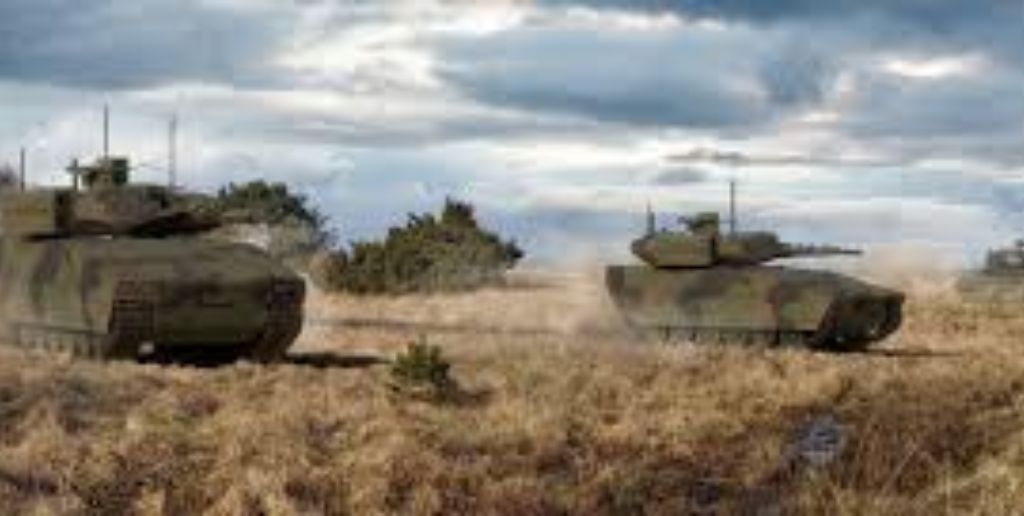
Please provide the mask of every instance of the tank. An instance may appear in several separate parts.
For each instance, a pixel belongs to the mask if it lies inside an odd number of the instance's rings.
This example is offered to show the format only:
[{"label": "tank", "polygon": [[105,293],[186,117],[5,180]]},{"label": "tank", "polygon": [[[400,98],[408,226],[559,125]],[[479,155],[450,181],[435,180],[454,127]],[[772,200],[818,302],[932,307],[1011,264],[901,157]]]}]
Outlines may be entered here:
[{"label": "tank", "polygon": [[10,189],[0,192],[0,342],[24,348],[47,350],[100,359],[131,359],[192,362],[223,362],[242,358],[269,362],[282,357],[301,330],[305,289],[304,280],[260,250],[248,245],[201,237],[222,222],[210,213],[186,207],[185,196],[165,187],[129,183],[129,160],[112,156],[85,167],[74,162],[69,168],[74,184],[68,188]]},{"label": "tank", "polygon": [[957,281],[956,287],[961,296],[970,301],[983,302],[1024,302],[1024,240],[1017,240],[1009,247],[993,249],[988,251],[982,268],[964,274]]},{"label": "tank", "polygon": [[777,259],[800,257],[858,254],[859,251],[831,246],[800,245],[783,242],[772,232],[721,232],[718,213],[701,213],[682,220],[684,226],[678,230],[655,230],[653,216],[649,213],[647,234],[632,242],[632,252],[643,264],[609,266],[606,270],[606,285],[612,299],[630,326],[665,339],[682,339],[700,342],[717,341],[771,346],[788,345],[838,351],[860,350],[894,332],[901,325],[903,294],[833,272],[793,268],[768,264]]}]

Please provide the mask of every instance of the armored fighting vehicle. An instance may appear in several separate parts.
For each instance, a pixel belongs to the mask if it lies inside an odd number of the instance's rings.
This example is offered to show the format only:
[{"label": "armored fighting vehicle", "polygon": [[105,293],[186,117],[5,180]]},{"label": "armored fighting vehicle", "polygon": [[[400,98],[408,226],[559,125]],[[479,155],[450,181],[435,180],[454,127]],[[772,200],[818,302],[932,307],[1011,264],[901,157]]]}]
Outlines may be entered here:
[{"label": "armored fighting vehicle", "polygon": [[1024,240],[1017,240],[1011,247],[992,249],[986,255],[985,264],[981,269],[970,272],[960,277],[957,282],[957,289],[963,297],[971,301],[986,302],[1024,302]]},{"label": "armored fighting vehicle", "polygon": [[825,350],[846,351],[862,349],[894,332],[900,325],[904,297],[901,293],[832,272],[765,265],[772,260],[793,257],[856,254],[860,252],[831,246],[814,246],[785,243],[772,232],[721,232],[718,213],[702,213],[684,220],[684,230],[655,230],[653,216],[649,214],[647,234],[632,243],[632,252],[644,265],[612,265],[606,269],[606,284],[612,298],[630,326],[664,338],[769,345],[793,345]]},{"label": "armored fighting vehicle", "polygon": [[71,165],[72,188],[9,189],[0,193],[0,343],[103,359],[151,359],[163,361],[220,362],[242,358],[270,362],[282,356],[301,330],[305,286],[301,278],[253,246],[198,237],[221,223],[215,216],[184,208],[183,196],[163,186],[130,184],[127,158],[103,158],[90,166]]}]

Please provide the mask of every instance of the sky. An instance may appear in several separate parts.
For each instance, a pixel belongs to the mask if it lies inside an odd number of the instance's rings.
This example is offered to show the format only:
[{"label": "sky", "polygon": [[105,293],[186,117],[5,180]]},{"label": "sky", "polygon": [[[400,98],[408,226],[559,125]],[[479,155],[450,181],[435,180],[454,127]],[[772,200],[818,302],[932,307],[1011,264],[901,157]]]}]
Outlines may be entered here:
[{"label": "sky", "polygon": [[410,1],[342,0],[2,0],[0,15],[0,162],[16,162],[19,147],[27,147],[31,181],[46,184],[67,182],[63,169],[74,156],[85,160],[100,153],[102,105],[111,105],[111,151],[133,157],[139,180],[166,181],[167,125],[173,112],[179,117],[179,180],[188,187],[210,191],[225,183],[262,179],[286,182],[328,213],[341,241],[376,237],[410,213],[436,209],[447,195],[472,201],[487,224],[516,239],[537,262],[610,261],[626,257],[628,240],[640,231],[648,202],[667,226],[683,213],[727,207],[728,180],[739,181],[740,229],[774,229],[787,239],[851,244],[873,249],[912,244],[970,264],[986,249],[1024,236],[1024,0],[672,0]]}]

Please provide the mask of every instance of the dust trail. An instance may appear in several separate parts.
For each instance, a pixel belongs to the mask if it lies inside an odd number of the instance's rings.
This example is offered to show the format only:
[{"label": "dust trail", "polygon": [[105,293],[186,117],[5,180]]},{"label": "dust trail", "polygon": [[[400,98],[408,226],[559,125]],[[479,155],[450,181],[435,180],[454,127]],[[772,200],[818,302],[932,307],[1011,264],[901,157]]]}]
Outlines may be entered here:
[{"label": "dust trail", "polygon": [[550,273],[526,272],[512,274],[505,286],[464,293],[420,294],[397,297],[375,296],[326,295],[316,290],[311,291],[306,323],[311,332],[322,326],[355,329],[378,329],[404,332],[501,334],[524,336],[540,335],[603,334],[619,330],[619,318],[607,297],[599,271]]},{"label": "dust trail", "polygon": [[851,269],[851,272],[871,281],[901,289],[907,293],[919,296],[946,296],[954,294],[955,281],[962,268],[959,257],[949,249],[921,244],[896,244],[871,248]]}]

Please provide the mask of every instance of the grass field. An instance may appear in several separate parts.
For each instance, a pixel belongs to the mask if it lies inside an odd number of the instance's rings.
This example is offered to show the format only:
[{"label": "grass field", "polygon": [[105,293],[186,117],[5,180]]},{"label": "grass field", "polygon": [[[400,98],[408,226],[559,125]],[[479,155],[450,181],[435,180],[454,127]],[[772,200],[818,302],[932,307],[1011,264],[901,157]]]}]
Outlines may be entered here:
[{"label": "grass field", "polygon": [[[244,364],[212,370],[83,362],[0,350],[0,513],[279,514],[471,513],[476,514],[527,514],[736,513],[761,509],[805,513],[873,514],[1010,513],[1024,506],[1024,318],[1019,307],[972,306],[961,302],[932,280],[911,284],[903,331],[871,353],[850,355],[636,343],[620,330],[598,284],[589,277],[532,277],[508,289],[461,295],[368,299],[315,296],[295,363],[267,367]],[[387,365],[372,365],[374,355],[389,356],[420,336],[444,349],[463,392],[451,402],[438,404],[413,400],[390,390]],[[810,429],[823,429],[827,447],[802,446]]]}]

